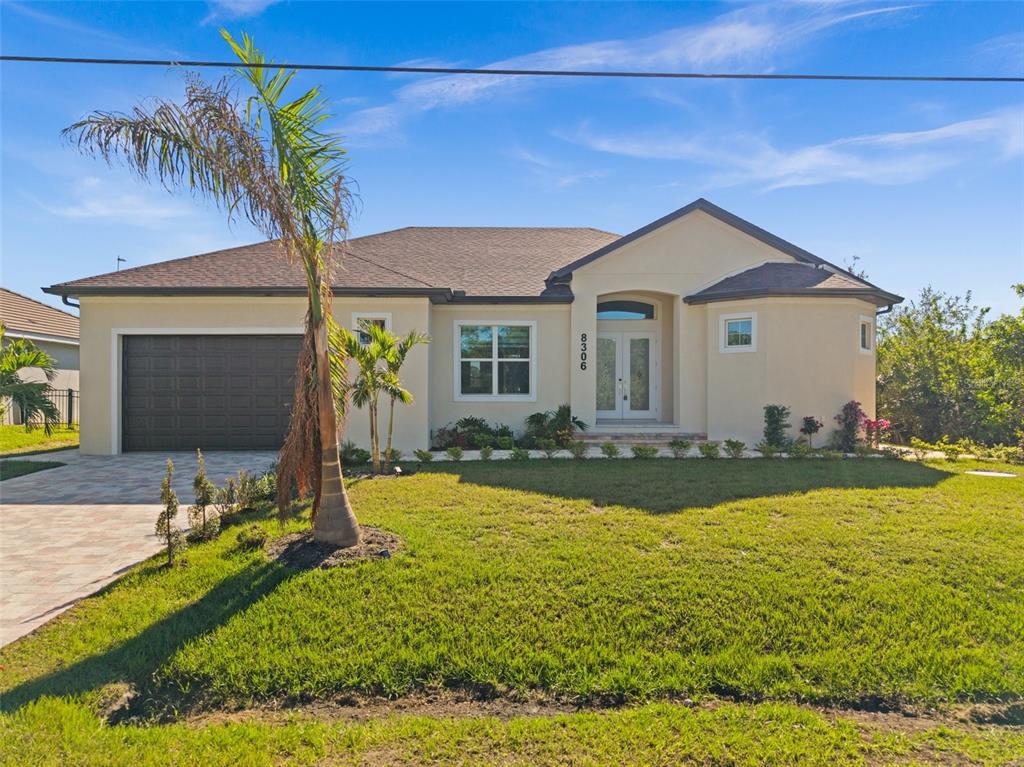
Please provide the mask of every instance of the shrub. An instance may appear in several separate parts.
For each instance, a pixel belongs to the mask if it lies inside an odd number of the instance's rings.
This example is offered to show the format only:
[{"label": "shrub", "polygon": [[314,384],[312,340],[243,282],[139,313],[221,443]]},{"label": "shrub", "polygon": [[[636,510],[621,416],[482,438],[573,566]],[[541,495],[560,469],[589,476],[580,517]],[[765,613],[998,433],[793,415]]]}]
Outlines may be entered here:
[{"label": "shrub", "polygon": [[239,512],[239,506],[237,502],[237,493],[235,479],[229,476],[224,487],[217,489],[214,501],[217,513],[221,519],[226,519]]},{"label": "shrub", "polygon": [[534,413],[526,418],[526,431],[524,438],[525,445],[535,445],[540,447],[542,440],[551,440],[560,448],[566,447],[574,438],[576,431],[585,431],[587,426],[583,421],[572,415],[570,405],[564,404],[553,410]]},{"label": "shrub", "polygon": [[788,421],[790,414],[790,409],[783,405],[764,405],[764,443],[782,449],[786,440],[786,431],[791,425]]},{"label": "shrub", "polygon": [[891,423],[885,418],[873,419],[869,419],[865,418],[863,422],[865,433],[865,437],[868,444],[873,447],[877,447],[880,441],[886,437],[888,433]]},{"label": "shrub", "polygon": [[461,447],[465,449],[478,449],[483,447],[496,445],[501,449],[511,449],[514,445],[514,434],[509,426],[502,424],[492,426],[483,418],[472,416],[467,416],[457,421],[454,426],[449,424],[437,429],[432,436],[432,446],[437,449],[446,449],[450,447]]},{"label": "shrub", "polygon": [[765,440],[763,440],[756,444],[754,448],[757,452],[761,453],[764,458],[772,458],[778,455],[782,452],[780,447],[769,443]]},{"label": "shrub", "polygon": [[815,453],[809,442],[799,441],[794,441],[787,449],[788,455],[792,458],[800,459],[809,457]]},{"label": "shrub", "polygon": [[169,458],[166,463],[166,474],[162,482],[160,497],[163,508],[158,517],[155,527],[155,534],[162,539],[166,549],[168,567],[173,567],[175,555],[185,548],[184,537],[181,530],[176,526],[175,521],[179,506],[179,502],[176,494],[172,487],[174,467],[172,462]]},{"label": "shrub", "polygon": [[672,453],[674,458],[681,459],[686,457],[692,444],[690,440],[679,438],[675,438],[669,441],[668,445]]},{"label": "shrub", "polygon": [[712,442],[705,442],[698,444],[698,451],[703,458],[710,459],[716,459],[720,457],[720,453],[719,444]]},{"label": "shrub", "polygon": [[620,454],[620,448],[614,443],[609,441],[602,444],[600,447],[602,454],[607,458],[617,458]]},{"label": "shrub", "polygon": [[238,472],[236,487],[236,498],[239,511],[250,511],[254,509],[258,500],[257,487],[257,479],[249,472],[243,469]]},{"label": "shrub", "polygon": [[216,488],[207,476],[205,468],[205,461],[200,450],[197,450],[198,469],[193,482],[194,497],[195,501],[188,509],[188,516],[190,527],[189,536],[192,540],[201,541],[211,540],[218,534],[220,527],[220,520],[214,507]]},{"label": "shrub", "polygon": [[567,449],[575,460],[585,460],[587,457],[588,447],[585,442],[578,440],[574,440],[569,445]]},{"label": "shrub", "polygon": [[560,449],[559,445],[553,439],[541,439],[537,441],[537,448],[541,450],[547,459],[552,459],[556,456]]},{"label": "shrub", "polygon": [[512,447],[509,459],[515,461],[525,461],[530,459],[530,453],[528,449],[520,447]]},{"label": "shrub", "polygon": [[813,435],[819,432],[824,424],[813,416],[806,416],[802,418],[802,425],[799,431],[806,437],[808,446],[813,448]]},{"label": "shrub", "polygon": [[835,435],[835,447],[839,450],[846,453],[853,452],[859,440],[860,429],[866,419],[866,415],[857,401],[851,400],[844,405],[839,414],[835,416],[835,421],[838,425]]},{"label": "shrub", "polygon": [[417,449],[413,452],[419,462],[424,463],[428,463],[434,460],[434,455],[431,451],[422,449]]},{"label": "shrub", "polygon": [[265,545],[269,537],[268,533],[263,526],[256,523],[251,523],[240,529],[238,533],[236,539],[238,547],[243,550],[249,550],[262,549]]},{"label": "shrub", "polygon": [[498,436],[496,439],[497,448],[504,450],[512,450],[515,446],[514,438],[511,436]]},{"label": "shrub", "polygon": [[910,440],[911,446],[911,451],[918,461],[924,461],[926,458],[928,453],[935,449],[935,447],[929,443],[913,436]]},{"label": "shrub", "polygon": [[892,446],[883,446],[880,452],[885,458],[895,460],[900,460],[906,456],[909,452],[906,449]]},{"label": "shrub", "polygon": [[949,441],[948,436],[944,435],[940,441],[936,446],[945,455],[945,459],[950,462],[956,462],[963,452],[960,444]]},{"label": "shrub", "polygon": [[834,450],[830,449],[826,449],[819,452],[823,459],[830,460],[840,460],[844,458],[844,453]]},{"label": "shrub", "polygon": [[390,464],[395,464],[401,461],[403,456],[402,451],[393,447],[385,450],[385,463]]},{"label": "shrub", "polygon": [[448,457],[451,461],[457,462],[461,461],[463,455],[463,451],[462,447],[457,446],[454,446],[447,448],[446,453]]},{"label": "shrub", "polygon": [[480,460],[485,461],[490,461],[492,457],[493,451],[493,447],[489,445],[482,445],[479,451]]},{"label": "shrub", "polygon": [[631,450],[634,458],[643,460],[656,458],[660,449],[654,445],[647,445],[639,444],[632,446]]},{"label": "shrub", "polygon": [[254,490],[256,499],[267,501],[276,499],[277,491],[277,473],[276,468],[266,471],[255,480],[255,486]]},{"label": "shrub", "polygon": [[723,444],[726,454],[731,458],[738,459],[743,457],[746,446],[744,442],[736,439],[726,439]]},{"label": "shrub", "polygon": [[862,458],[868,457],[874,454],[874,450],[868,443],[857,443],[854,448],[854,452],[857,457]]},{"label": "shrub", "polygon": [[340,448],[339,456],[343,465],[361,465],[370,462],[371,455],[369,451],[358,447],[351,441],[345,441]]}]

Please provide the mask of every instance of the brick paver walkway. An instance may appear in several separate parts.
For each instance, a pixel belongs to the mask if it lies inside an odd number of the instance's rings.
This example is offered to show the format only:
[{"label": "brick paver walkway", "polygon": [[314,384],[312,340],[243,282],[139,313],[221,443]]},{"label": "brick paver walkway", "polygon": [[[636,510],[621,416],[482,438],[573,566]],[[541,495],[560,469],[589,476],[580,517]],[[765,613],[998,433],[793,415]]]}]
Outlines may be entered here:
[{"label": "brick paver walkway", "polygon": [[[64,466],[0,482],[0,646],[28,633],[112,581],[132,565],[155,553],[160,547],[153,530],[159,508],[159,490],[167,456],[175,462],[175,488],[182,505],[178,523],[185,526],[184,511],[192,497],[191,485],[196,466],[194,453],[143,453],[114,456],[82,456],[77,449],[24,457],[28,460],[62,461]],[[205,455],[208,474],[217,485],[242,468],[261,471],[274,462],[274,452],[212,452]]]}]

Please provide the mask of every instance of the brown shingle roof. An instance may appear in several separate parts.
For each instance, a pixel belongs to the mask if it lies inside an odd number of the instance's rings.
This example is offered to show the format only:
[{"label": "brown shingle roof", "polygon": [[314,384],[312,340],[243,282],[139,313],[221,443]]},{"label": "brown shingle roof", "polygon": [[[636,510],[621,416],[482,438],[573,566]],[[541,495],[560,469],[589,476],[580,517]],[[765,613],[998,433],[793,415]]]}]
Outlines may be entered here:
[{"label": "brown shingle roof", "polygon": [[799,263],[780,263],[763,264],[726,278],[686,298],[687,303],[700,303],[770,295],[841,295],[845,293],[852,295],[875,298],[885,303],[902,300],[899,296],[887,293],[851,274]]},{"label": "brown shingle roof", "polygon": [[52,336],[77,340],[79,336],[79,318],[75,316],[8,289],[0,288],[0,321],[8,330],[18,334],[27,334]]},{"label": "brown shingle roof", "polygon": [[[538,297],[546,290],[545,279],[554,270],[619,238],[616,234],[588,228],[434,227],[410,227],[348,240],[345,246],[340,268],[336,268],[333,283],[338,290],[461,290],[472,296]],[[142,266],[56,285],[50,291],[71,295],[115,289],[293,289],[300,292],[306,286],[300,267],[285,261],[275,240]]]}]

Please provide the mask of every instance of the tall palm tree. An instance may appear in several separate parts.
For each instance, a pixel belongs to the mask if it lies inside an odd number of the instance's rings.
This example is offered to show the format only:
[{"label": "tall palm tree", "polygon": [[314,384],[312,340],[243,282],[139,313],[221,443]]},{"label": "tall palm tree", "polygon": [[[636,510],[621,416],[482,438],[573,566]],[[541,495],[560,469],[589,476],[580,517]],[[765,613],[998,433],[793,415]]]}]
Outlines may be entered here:
[{"label": "tall palm tree", "polygon": [[399,338],[390,334],[388,347],[384,356],[384,360],[388,370],[394,377],[399,393],[390,395],[389,412],[386,445],[384,452],[385,469],[389,469],[392,459],[392,442],[395,407],[396,401],[405,404],[410,404],[414,401],[411,393],[402,386],[399,376],[400,371],[409,353],[416,345],[430,343],[429,335],[415,331],[410,331],[405,337]]},{"label": "tall palm tree", "polygon": [[[338,448],[338,426],[344,374],[341,356],[331,354],[329,334],[331,324],[331,273],[337,249],[347,233],[348,191],[344,174],[345,151],[337,136],[320,130],[323,122],[330,116],[318,86],[289,101],[285,94],[296,72],[272,68],[247,34],[239,45],[224,29],[220,32],[241,62],[233,77],[211,85],[195,74],[188,76],[184,101],[154,100],[138,105],[128,114],[96,112],[65,129],[64,133],[80,150],[111,163],[118,159],[140,176],[159,183],[170,191],[185,191],[211,199],[233,219],[242,217],[280,244],[281,256],[301,265],[306,282],[308,302],[303,347],[299,357],[293,413],[279,462],[278,503],[282,513],[289,503],[293,481],[302,494],[313,490],[313,534],[317,540],[347,547],[359,542],[361,534],[344,486]],[[240,81],[251,93],[240,103],[234,88]]]},{"label": "tall palm tree", "polygon": [[[0,322],[0,408],[8,399],[20,408],[26,431],[30,430],[33,424],[41,421],[47,436],[60,421],[60,413],[54,402],[46,396],[52,389],[50,384],[56,375],[56,362],[53,357],[37,347],[32,341],[19,338],[7,343],[5,326]],[[41,370],[46,380],[37,382],[24,381],[19,374],[24,369],[35,368]]]}]

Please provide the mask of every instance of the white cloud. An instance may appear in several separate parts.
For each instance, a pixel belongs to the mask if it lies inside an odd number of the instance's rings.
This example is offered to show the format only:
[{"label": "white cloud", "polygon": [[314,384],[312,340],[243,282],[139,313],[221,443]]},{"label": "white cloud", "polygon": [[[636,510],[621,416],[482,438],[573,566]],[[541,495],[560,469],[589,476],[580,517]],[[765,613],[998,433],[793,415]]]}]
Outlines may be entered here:
[{"label": "white cloud", "polygon": [[754,184],[770,189],[848,181],[885,185],[909,183],[927,178],[943,169],[984,156],[1000,160],[1024,155],[1024,110],[1023,106],[1003,110],[925,130],[858,135],[794,148],[781,148],[762,136],[737,133],[729,135],[680,135],[663,132],[620,136],[594,133],[586,123],[576,135],[562,137],[596,151],[635,158],[687,161],[714,169],[712,182],[719,185]]},{"label": "white cloud", "polygon": [[279,0],[211,0],[208,2],[209,8],[209,13],[203,21],[204,24],[223,19],[237,19],[257,16]]},{"label": "white cloud", "polygon": [[[793,49],[828,28],[868,17],[888,15],[915,7],[910,5],[889,6],[845,12],[843,6],[827,3],[772,6],[751,6],[723,14],[705,23],[675,28],[642,38],[614,39],[550,48],[487,64],[480,68],[569,70],[706,70],[713,68],[723,71],[733,67],[745,66],[761,71],[770,71],[774,59],[780,52]],[[407,118],[433,109],[463,105],[536,86],[540,78],[526,76],[450,75],[417,81],[396,90],[390,103],[356,112],[340,130],[348,137],[376,136],[396,129]]]},{"label": "white cloud", "polygon": [[511,157],[523,163],[543,185],[559,189],[564,189],[585,181],[594,180],[607,177],[609,172],[602,169],[578,170],[570,168],[564,163],[554,160],[537,152],[522,148],[517,148],[509,153]]},{"label": "white cloud", "polygon": [[159,199],[156,193],[146,194],[114,188],[107,182],[91,175],[74,182],[71,188],[68,201],[62,204],[56,204],[51,201],[34,200],[40,207],[52,215],[71,220],[100,220],[134,226],[150,226],[172,219],[182,218],[190,215],[195,211],[178,202],[164,197]]}]

